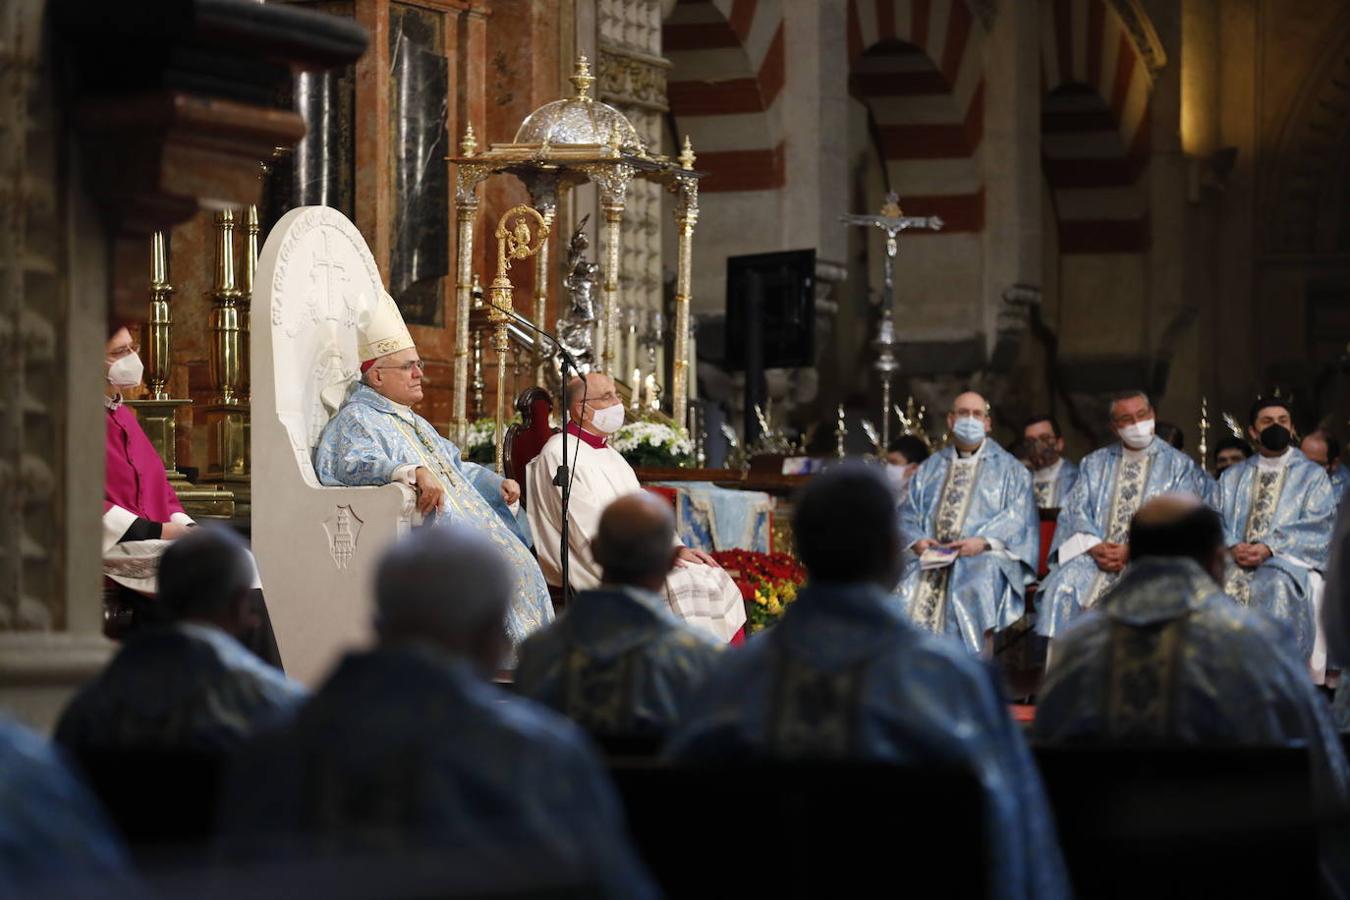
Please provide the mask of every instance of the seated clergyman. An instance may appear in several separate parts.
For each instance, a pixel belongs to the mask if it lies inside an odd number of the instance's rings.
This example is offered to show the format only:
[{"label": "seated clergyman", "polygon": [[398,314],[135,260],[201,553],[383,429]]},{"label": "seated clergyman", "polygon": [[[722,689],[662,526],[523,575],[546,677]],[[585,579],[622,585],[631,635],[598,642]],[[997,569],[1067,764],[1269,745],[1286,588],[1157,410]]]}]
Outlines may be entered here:
[{"label": "seated clergyman", "polygon": [[419,529],[387,549],[375,575],[375,648],[349,653],[289,725],[244,749],[225,791],[222,852],[240,862],[259,858],[314,865],[324,870],[363,860],[392,878],[424,874],[419,891],[387,884],[367,896],[457,896],[506,892],[525,897],[551,879],[598,884],[614,897],[648,897],[650,884],[628,845],[618,801],[584,734],[568,720],[533,702],[511,696],[488,682],[506,645],[505,619],[516,588],[512,562],[489,536],[456,525]]},{"label": "seated clergyman", "polygon": [[528,537],[507,505],[519,499],[519,484],[476,464],[462,461],[460,450],[410,407],[423,399],[423,364],[398,309],[389,295],[384,293],[358,324],[362,378],[351,388],[341,408],[325,427],[315,451],[314,466],[318,478],[325,485],[380,485],[403,481],[417,491],[417,511],[439,523],[456,523],[484,532],[510,561],[515,580],[508,618],[508,634],[513,646],[537,628],[552,620],[553,610],[544,578],[528,547]]},{"label": "seated clergyman", "polygon": [[[606,441],[624,422],[624,409],[613,380],[604,374],[591,373],[568,383],[565,396],[570,415],[568,452],[572,488],[569,501],[569,581],[573,590],[588,590],[601,584],[603,571],[590,552],[603,509],[619,497],[643,490],[632,467]],[[724,642],[734,639],[747,618],[742,597],[734,582],[709,554],[683,545],[676,537],[671,543],[677,554],[676,567],[666,579],[663,590],[676,614]],[[554,434],[527,467],[529,520],[540,565],[550,583],[561,587],[561,491],[553,482],[562,458],[562,435]]]},{"label": "seated clergyman", "polygon": [[1325,652],[1317,653],[1317,628],[1314,597],[1326,568],[1336,506],[1333,488],[1325,470],[1292,446],[1294,426],[1289,402],[1275,397],[1255,400],[1249,416],[1249,433],[1257,447],[1257,454],[1227,469],[1219,481],[1220,505],[1231,562],[1224,590],[1245,605],[1262,612],[1290,632],[1302,657],[1314,670],[1315,678],[1325,667]]},{"label": "seated clergyman", "polygon": [[845,464],[813,477],[796,501],[792,522],[798,553],[808,573],[808,583],[776,625],[744,646],[724,654],[667,747],[676,760],[709,763],[774,759],[846,759],[973,769],[984,786],[993,896],[1016,898],[1067,896],[1065,869],[1040,779],[1025,742],[1005,708],[991,671],[955,642],[919,630],[906,619],[890,591],[910,555],[903,553],[892,497],[884,477],[871,467]]},{"label": "seated clergyman", "polygon": [[1038,555],[1039,525],[1030,472],[988,436],[990,424],[985,398],[972,391],[956,396],[947,417],[954,444],[930,456],[915,472],[900,505],[900,526],[906,545],[915,557],[899,587],[900,598],[910,619],[925,630],[960,638],[973,653],[984,652],[989,635],[1013,625],[1025,612],[1025,586],[1033,579]]},{"label": "seated clergyman", "polygon": [[1161,495],[1145,503],[1134,516],[1129,530],[1132,564],[1096,606],[1061,635],[1035,710],[1034,733],[1039,741],[1062,744],[1243,745],[1307,744],[1311,754],[1315,796],[1330,809],[1345,800],[1348,780],[1345,757],[1326,705],[1310,681],[1303,661],[1296,656],[1277,627],[1222,592],[1226,551],[1220,517],[1192,495]]},{"label": "seated clergyman", "polygon": [[1058,509],[1078,478],[1079,466],[1063,455],[1065,444],[1057,419],[1049,415],[1034,415],[1023,424],[1023,439],[1028,445],[1033,476],[1033,488],[1038,509]]},{"label": "seated clergyman", "polygon": [[658,737],[668,732],[681,717],[693,693],[721,653],[722,646],[707,633],[682,623],[670,610],[662,591],[674,561],[674,519],[669,503],[649,493],[640,492],[617,499],[604,510],[590,550],[603,572],[601,587],[578,594],[558,621],[530,637],[522,646],[515,681],[520,693],[553,707],[600,737]]},{"label": "seated clergyman", "polygon": [[129,638],[103,672],[80,692],[62,714],[56,729],[56,740],[77,753],[138,750],[221,752],[237,746],[256,728],[279,720],[294,710],[306,694],[303,688],[244,648],[237,640],[257,624],[250,588],[256,569],[242,540],[223,527],[198,528],[173,543],[163,554],[159,572],[160,602],[170,622],[145,628]]},{"label": "seated clergyman", "polygon": [[[105,632],[118,639],[133,634],[136,630],[167,619],[161,604],[156,601],[158,561],[172,541],[185,535],[196,523],[185,513],[159,455],[122,395],[141,385],[144,369],[129,329],[121,322],[110,323],[105,350],[107,428],[105,444],[105,493],[102,519],[104,576],[115,587],[109,605],[115,614],[105,626]],[[251,585],[256,624],[239,640],[265,661],[280,668],[281,661],[254,563],[249,559],[254,572]]]},{"label": "seated clergyman", "polygon": [[1050,574],[1042,581],[1037,598],[1037,632],[1054,639],[1079,615],[1092,608],[1105,591],[1113,585],[1129,561],[1128,528],[1131,517],[1146,500],[1163,493],[1188,492],[1215,506],[1217,502],[1217,486],[1192,459],[1155,436],[1155,414],[1147,395],[1138,390],[1120,393],[1111,400],[1107,415],[1120,441],[1093,452],[1082,460],[1078,479],[1063,501],[1049,558]]}]

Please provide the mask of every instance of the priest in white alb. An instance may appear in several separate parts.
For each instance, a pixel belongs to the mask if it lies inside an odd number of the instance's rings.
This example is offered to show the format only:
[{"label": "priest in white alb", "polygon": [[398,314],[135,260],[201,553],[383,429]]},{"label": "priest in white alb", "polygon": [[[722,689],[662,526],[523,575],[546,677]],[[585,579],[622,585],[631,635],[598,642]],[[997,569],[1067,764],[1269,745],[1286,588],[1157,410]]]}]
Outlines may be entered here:
[{"label": "priest in white alb", "polygon": [[[597,372],[568,382],[564,399],[568,406],[568,463],[572,478],[568,512],[569,526],[569,582],[574,591],[597,589],[602,583],[602,571],[589,550],[603,511],[614,499],[643,490],[632,468],[619,453],[607,445],[607,440],[624,422],[624,408],[611,378]],[[706,552],[680,545],[676,566],[665,582],[665,598],[678,616],[725,642],[737,641],[746,617],[742,596],[732,579]],[[562,459],[562,434],[554,434],[527,468],[526,508],[540,565],[549,583],[561,587],[561,489],[552,483]]]},{"label": "priest in white alb", "polygon": [[417,511],[428,519],[473,528],[488,537],[510,564],[515,580],[506,628],[513,646],[552,619],[552,606],[542,574],[527,546],[527,536],[508,507],[519,499],[519,484],[476,464],[462,461],[460,450],[410,407],[423,398],[423,363],[395,303],[386,292],[358,321],[361,380],[352,385],[340,409],[326,425],[314,454],[314,467],[321,484],[356,486],[406,482],[417,494]]}]

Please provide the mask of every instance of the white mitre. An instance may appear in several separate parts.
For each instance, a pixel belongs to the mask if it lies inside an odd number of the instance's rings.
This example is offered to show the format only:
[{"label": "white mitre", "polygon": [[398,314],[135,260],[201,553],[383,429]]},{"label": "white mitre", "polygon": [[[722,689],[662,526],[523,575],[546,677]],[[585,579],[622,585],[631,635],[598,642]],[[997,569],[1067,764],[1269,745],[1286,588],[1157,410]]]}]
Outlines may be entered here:
[{"label": "white mitre", "polygon": [[358,358],[364,364],[385,356],[407,349],[415,348],[415,344],[396,304],[388,293],[381,289],[379,299],[362,311],[358,318]]}]

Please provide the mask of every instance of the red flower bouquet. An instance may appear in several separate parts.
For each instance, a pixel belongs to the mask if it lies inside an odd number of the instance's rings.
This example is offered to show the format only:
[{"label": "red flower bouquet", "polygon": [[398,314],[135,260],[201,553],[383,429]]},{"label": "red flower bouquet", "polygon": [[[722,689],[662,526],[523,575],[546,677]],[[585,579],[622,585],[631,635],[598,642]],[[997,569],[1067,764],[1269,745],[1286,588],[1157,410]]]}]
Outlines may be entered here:
[{"label": "red flower bouquet", "polygon": [[745,601],[747,609],[747,631],[752,633],[773,624],[793,601],[806,577],[805,570],[798,561],[788,554],[780,553],[769,554],[738,549],[718,552],[711,554],[735,581]]}]

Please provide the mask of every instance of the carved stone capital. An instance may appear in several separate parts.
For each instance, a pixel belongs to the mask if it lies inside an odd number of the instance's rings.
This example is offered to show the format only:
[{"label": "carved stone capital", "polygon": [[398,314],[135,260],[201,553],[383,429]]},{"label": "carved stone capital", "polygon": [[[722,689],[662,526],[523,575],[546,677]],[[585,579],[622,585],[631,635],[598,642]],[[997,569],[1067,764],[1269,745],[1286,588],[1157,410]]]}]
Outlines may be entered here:
[{"label": "carved stone capital", "polygon": [[599,57],[599,95],[607,102],[620,106],[630,106],[662,113],[668,111],[667,87],[667,74],[672,64],[667,60],[631,50],[602,45]]}]

